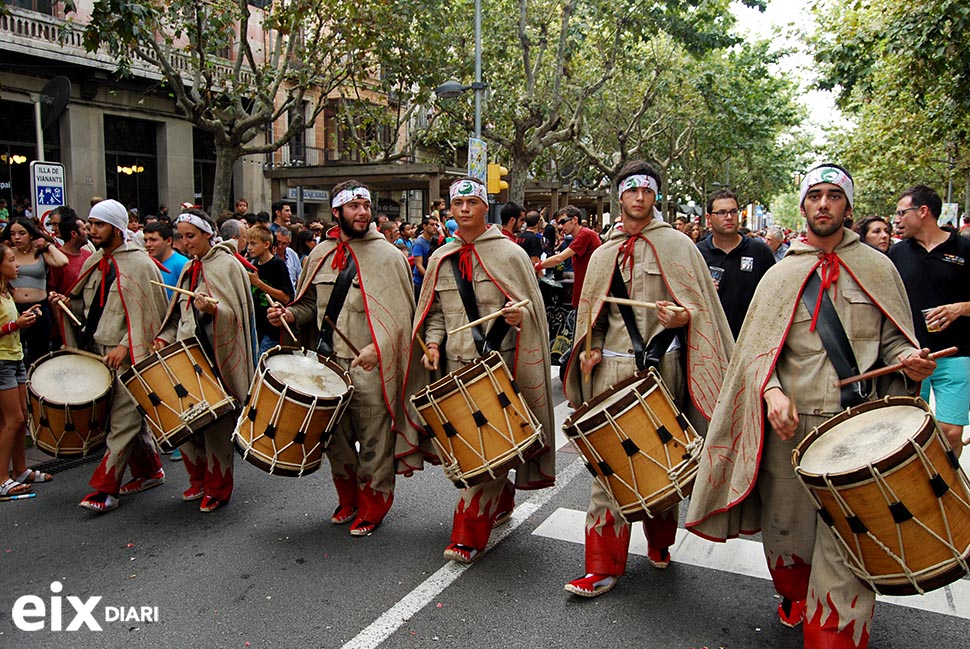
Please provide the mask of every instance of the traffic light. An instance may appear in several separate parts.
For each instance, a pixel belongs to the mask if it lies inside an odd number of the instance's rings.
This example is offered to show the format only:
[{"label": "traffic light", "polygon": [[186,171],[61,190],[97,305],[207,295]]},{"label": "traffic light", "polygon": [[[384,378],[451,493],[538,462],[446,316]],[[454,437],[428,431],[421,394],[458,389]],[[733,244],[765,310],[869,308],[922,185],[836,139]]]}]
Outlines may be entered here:
[{"label": "traffic light", "polygon": [[509,183],[502,178],[509,173],[508,168],[496,163],[490,163],[487,167],[487,190],[488,194],[499,194],[501,191],[509,188]]}]

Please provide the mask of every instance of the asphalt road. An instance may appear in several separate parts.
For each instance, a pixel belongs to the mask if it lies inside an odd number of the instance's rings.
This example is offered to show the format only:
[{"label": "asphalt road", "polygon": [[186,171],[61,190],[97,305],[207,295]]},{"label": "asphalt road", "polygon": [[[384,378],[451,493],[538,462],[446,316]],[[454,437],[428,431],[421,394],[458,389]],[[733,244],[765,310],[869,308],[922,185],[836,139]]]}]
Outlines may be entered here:
[{"label": "asphalt road", "polygon": [[[777,603],[756,538],[716,546],[688,535],[674,548],[672,565],[665,571],[651,569],[635,540],[627,574],[612,593],[590,601],[563,593],[563,583],[583,573],[582,521],[590,479],[571,451],[558,454],[559,485],[554,489],[519,493],[516,516],[493,533],[493,545],[479,561],[467,568],[443,560],[456,492],[437,467],[399,481],[395,504],[384,524],[372,537],[354,538],[327,520],[337,501],[327,470],[301,479],[269,476],[236,458],[236,490],[230,506],[211,514],[200,514],[195,503],[183,503],[179,496],[187,484],[182,466],[165,461],[169,480],[159,488],[124,498],[120,509],[99,517],[77,507],[95,464],[86,464],[56,474],[53,483],[37,486],[38,498],[0,504],[0,648],[95,647],[270,647],[459,647],[469,649],[511,647],[801,648],[801,632],[780,626],[775,613]],[[912,597],[877,605],[870,646],[882,649],[970,646],[970,582],[965,578],[932,598]],[[46,607],[42,631],[18,631],[11,618],[15,602],[23,595],[37,595]],[[75,619],[75,605],[90,609],[102,630],[52,631],[52,598],[59,598],[63,630]],[[121,607],[157,611],[157,621],[105,621],[106,613]],[[54,581],[62,585],[61,593],[50,592]]]}]

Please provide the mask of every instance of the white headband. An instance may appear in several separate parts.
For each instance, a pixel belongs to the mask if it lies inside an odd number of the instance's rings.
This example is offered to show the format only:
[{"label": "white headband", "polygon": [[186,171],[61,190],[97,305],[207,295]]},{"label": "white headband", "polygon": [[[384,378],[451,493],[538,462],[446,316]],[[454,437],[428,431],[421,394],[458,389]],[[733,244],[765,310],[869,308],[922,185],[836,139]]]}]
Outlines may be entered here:
[{"label": "white headband", "polygon": [[450,187],[450,201],[454,201],[457,197],[469,197],[473,196],[478,198],[488,205],[488,199],[486,189],[481,183],[466,179],[455,181]]},{"label": "white headband", "polygon": [[176,218],[176,223],[188,223],[196,227],[207,234],[211,237],[214,233],[212,226],[203,219],[196,215],[187,213],[182,213]]},{"label": "white headband", "polygon": [[371,201],[371,196],[369,190],[365,187],[360,186],[342,190],[331,200],[331,208],[338,208],[347,203],[354,200],[362,199],[367,201]]},{"label": "white headband", "polygon": [[830,183],[839,186],[845,194],[849,205],[853,205],[854,184],[850,177],[842,170],[836,167],[823,165],[810,170],[803,179],[800,188],[800,199],[799,204],[803,206],[806,195],[811,187],[823,183]]},{"label": "white headband", "polygon": [[128,230],[128,210],[119,202],[112,199],[108,199],[102,201],[91,207],[88,218],[104,222],[121,231],[125,242],[130,238],[130,234]]},{"label": "white headband", "polygon": [[655,195],[659,195],[659,188],[655,179],[651,176],[644,174],[634,174],[624,179],[620,185],[620,194],[626,191],[642,187],[646,187],[652,190]]}]

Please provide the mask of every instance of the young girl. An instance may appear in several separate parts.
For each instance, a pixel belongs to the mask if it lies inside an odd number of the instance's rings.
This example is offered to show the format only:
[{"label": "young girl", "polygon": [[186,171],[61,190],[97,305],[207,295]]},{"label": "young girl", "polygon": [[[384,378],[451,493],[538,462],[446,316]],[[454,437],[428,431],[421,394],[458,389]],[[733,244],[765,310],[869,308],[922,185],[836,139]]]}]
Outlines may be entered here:
[{"label": "young girl", "polygon": [[[52,478],[49,474],[27,469],[25,450],[26,422],[26,373],[23,361],[24,355],[21,347],[19,330],[34,325],[38,318],[37,309],[31,309],[19,314],[10,289],[10,282],[18,277],[19,266],[13,248],[0,246],[2,257],[0,264],[0,412],[3,422],[0,432],[0,464],[6,478],[0,487],[0,499],[30,493],[34,482],[49,482]],[[17,478],[12,480],[8,471],[12,460],[13,473]]]}]

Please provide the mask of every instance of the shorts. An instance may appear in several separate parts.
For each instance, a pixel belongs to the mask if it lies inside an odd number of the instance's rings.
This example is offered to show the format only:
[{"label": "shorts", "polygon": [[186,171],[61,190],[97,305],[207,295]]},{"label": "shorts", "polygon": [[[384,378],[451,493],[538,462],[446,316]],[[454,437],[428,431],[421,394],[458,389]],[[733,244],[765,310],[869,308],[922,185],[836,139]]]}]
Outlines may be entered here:
[{"label": "shorts", "polygon": [[970,357],[964,356],[936,358],[937,368],[929,378],[923,381],[920,396],[928,403],[931,387],[935,400],[935,417],[942,423],[964,426],[970,424]]},{"label": "shorts", "polygon": [[0,362],[0,390],[16,389],[19,384],[23,384],[27,382],[27,376],[25,366],[23,360],[4,360]]}]

